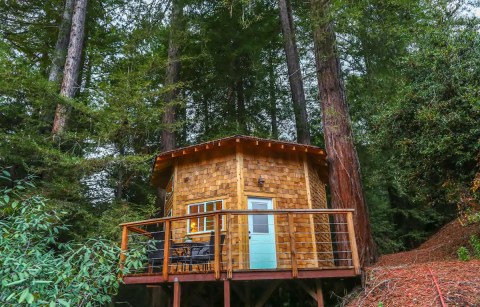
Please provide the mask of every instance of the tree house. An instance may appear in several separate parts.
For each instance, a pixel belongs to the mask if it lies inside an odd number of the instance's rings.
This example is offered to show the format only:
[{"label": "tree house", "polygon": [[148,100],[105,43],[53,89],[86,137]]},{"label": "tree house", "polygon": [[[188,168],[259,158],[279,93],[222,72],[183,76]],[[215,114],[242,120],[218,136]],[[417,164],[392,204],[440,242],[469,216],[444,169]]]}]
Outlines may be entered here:
[{"label": "tree house", "polygon": [[[223,281],[225,306],[230,306],[230,282],[252,280],[315,279],[354,276],[359,274],[358,256],[355,244],[352,216],[353,210],[341,210],[327,209],[326,188],[328,171],[325,150],[314,146],[242,136],[235,136],[161,153],[156,158],[153,166],[151,183],[155,186],[166,189],[165,204],[163,210],[166,217],[122,224],[123,230],[121,265],[128,261],[128,250],[143,246],[148,251],[140,269],[123,275],[124,283],[158,284],[175,283],[174,304],[180,305],[180,282]],[[308,292],[321,305],[321,290]]]}]

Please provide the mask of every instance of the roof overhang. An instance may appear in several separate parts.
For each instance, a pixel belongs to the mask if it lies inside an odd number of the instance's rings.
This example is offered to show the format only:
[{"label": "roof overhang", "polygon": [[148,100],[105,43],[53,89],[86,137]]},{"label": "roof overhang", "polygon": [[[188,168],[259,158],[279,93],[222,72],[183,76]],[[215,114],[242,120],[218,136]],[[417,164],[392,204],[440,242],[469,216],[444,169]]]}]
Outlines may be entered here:
[{"label": "roof overhang", "polygon": [[165,187],[168,182],[172,172],[175,159],[182,157],[186,157],[207,151],[211,151],[234,146],[239,142],[242,146],[255,147],[266,152],[280,152],[303,153],[310,157],[311,161],[319,166],[323,169],[326,169],[326,155],[325,150],[319,147],[310,145],[274,140],[260,138],[240,135],[227,137],[177,149],[163,152],[156,156],[153,164],[151,182],[154,186]]}]

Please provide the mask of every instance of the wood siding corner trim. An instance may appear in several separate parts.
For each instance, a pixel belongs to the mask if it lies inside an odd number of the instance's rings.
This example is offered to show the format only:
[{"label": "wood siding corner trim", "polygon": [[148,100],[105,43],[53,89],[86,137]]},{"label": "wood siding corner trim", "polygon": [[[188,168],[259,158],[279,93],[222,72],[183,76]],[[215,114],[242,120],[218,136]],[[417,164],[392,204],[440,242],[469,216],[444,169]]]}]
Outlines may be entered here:
[{"label": "wood siding corner trim", "polygon": [[[179,161],[175,160],[174,164],[173,177],[174,175],[173,181],[174,179],[173,186],[172,207],[172,213],[173,217],[176,213],[177,205],[177,197],[178,179],[178,162]],[[168,213],[169,212],[165,212],[165,217]]]},{"label": "wood siding corner trim", "polygon": [[[237,192],[237,209],[242,210],[246,209],[244,201],[244,177],[243,170],[244,166],[243,151],[242,144],[237,139],[236,146],[236,170]],[[248,227],[246,223],[246,217],[242,217],[238,216],[239,232],[239,246],[240,244],[239,253],[239,264],[240,268],[244,268],[246,262],[245,255],[247,255],[247,249],[248,231],[246,231],[245,227]]]}]

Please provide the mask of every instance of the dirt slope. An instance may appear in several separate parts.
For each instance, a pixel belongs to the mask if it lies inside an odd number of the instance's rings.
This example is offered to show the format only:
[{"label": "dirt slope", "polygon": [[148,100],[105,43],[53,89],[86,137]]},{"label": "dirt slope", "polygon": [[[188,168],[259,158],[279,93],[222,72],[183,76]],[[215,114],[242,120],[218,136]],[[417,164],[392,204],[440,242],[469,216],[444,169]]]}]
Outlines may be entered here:
[{"label": "dirt slope", "polygon": [[442,306],[442,298],[445,306],[480,306],[480,260],[474,260],[464,262],[458,261],[456,252],[459,246],[467,246],[471,234],[480,234],[480,225],[461,226],[459,222],[455,220],[445,226],[417,249],[406,252],[382,256],[376,264],[366,269],[366,288],[350,295],[347,306]]}]

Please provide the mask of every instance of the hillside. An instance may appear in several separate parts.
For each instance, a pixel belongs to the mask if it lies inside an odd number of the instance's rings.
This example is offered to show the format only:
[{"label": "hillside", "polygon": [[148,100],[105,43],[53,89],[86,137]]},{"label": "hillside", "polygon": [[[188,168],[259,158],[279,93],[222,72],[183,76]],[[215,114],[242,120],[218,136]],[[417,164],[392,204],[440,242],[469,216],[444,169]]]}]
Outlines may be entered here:
[{"label": "hillside", "polygon": [[350,295],[347,300],[346,306],[442,306],[442,299],[444,306],[480,306],[480,260],[473,260],[465,262],[457,260],[456,252],[459,246],[466,246],[471,235],[480,233],[480,225],[476,224],[465,226],[460,225],[457,219],[446,225],[418,248],[410,251],[382,256],[375,265],[367,269],[365,288]]}]

